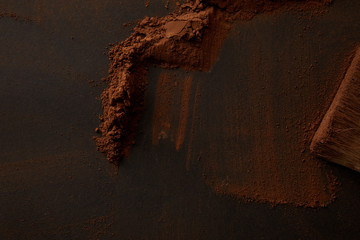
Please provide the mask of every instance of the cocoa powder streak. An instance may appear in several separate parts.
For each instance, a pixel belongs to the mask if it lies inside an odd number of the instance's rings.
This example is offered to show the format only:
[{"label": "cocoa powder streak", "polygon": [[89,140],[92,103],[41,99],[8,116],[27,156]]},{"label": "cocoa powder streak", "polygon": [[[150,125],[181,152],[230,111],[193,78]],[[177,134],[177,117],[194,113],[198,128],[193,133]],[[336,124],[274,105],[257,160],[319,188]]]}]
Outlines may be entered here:
[{"label": "cocoa powder streak", "polygon": [[189,170],[190,168],[191,159],[193,158],[193,153],[192,148],[193,150],[193,145],[194,135],[196,130],[195,127],[197,123],[198,114],[197,116],[197,114],[199,105],[200,89],[200,81],[198,81],[196,87],[194,99],[193,109],[191,121],[192,121],[191,126],[190,133],[190,137],[187,149],[186,165],[186,169]]},{"label": "cocoa powder streak", "polygon": [[186,130],[188,116],[189,106],[190,97],[193,78],[192,76],[188,76],[187,78],[186,76],[184,83],[184,87],[181,99],[181,104],[179,122],[177,133],[176,146],[176,150],[179,151],[184,142]]},{"label": "cocoa powder streak", "polygon": [[170,133],[172,118],[171,120],[172,115],[170,113],[171,108],[174,106],[174,95],[176,88],[176,83],[173,76],[168,73],[162,73],[159,78],[157,86],[155,103],[154,107],[154,111],[152,123],[152,141],[153,145],[158,145],[160,139],[164,139],[168,137]]}]

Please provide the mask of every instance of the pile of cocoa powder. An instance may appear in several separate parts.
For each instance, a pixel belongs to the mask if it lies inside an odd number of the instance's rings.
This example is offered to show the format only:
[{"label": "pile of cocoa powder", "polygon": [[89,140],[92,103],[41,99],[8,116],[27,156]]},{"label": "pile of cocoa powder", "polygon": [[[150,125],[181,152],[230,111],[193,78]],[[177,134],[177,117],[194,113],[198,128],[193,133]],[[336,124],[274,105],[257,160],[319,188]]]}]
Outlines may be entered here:
[{"label": "pile of cocoa powder", "polygon": [[[216,58],[217,50],[221,45],[229,25],[224,22],[226,14],[216,8],[193,2],[181,6],[179,13],[172,13],[165,17],[146,17],[135,27],[134,32],[129,38],[113,47],[109,53],[110,64],[109,75],[106,79],[110,86],[101,94],[104,111],[99,129],[103,136],[96,139],[99,151],[104,152],[110,162],[116,163],[129,153],[129,149],[133,145],[137,123],[142,111],[144,98],[144,92],[146,88],[148,67],[158,65],[164,68],[182,68],[188,70],[206,71],[210,69]],[[221,27],[222,31],[216,31]],[[216,39],[212,35],[219,36]]]},{"label": "pile of cocoa powder", "polygon": [[[104,91],[101,96],[104,112],[100,119],[101,123],[97,131],[102,135],[96,138],[98,150],[104,153],[109,161],[116,164],[124,157],[128,155],[131,147],[135,142],[136,129],[144,107],[144,94],[146,89],[148,69],[151,66],[159,66],[166,69],[180,68],[195,71],[210,71],[217,57],[217,53],[225,39],[232,24],[236,20],[249,20],[258,14],[292,10],[325,10],[324,6],[330,4],[330,0],[307,0],[302,1],[268,0],[263,1],[243,0],[211,0],[205,1],[191,0],[184,4],[180,5],[178,11],[163,17],[145,17],[135,28],[131,36],[124,41],[113,46],[108,54],[110,60],[109,75],[105,80],[109,86]],[[233,186],[227,190],[218,183],[212,186],[217,192],[234,195],[251,199],[259,199],[276,203],[292,203],[296,205],[315,206],[324,206],[331,202],[334,196],[333,178],[329,176],[331,185],[324,188],[328,193],[326,198],[321,192],[322,199],[300,200],[296,196],[278,195],[274,192],[270,194],[258,194],[257,191],[268,191],[261,187],[248,184],[245,189]],[[177,148],[182,144],[182,138],[179,134]],[[269,184],[276,180],[269,177]],[[316,167],[314,163],[310,167]]]}]

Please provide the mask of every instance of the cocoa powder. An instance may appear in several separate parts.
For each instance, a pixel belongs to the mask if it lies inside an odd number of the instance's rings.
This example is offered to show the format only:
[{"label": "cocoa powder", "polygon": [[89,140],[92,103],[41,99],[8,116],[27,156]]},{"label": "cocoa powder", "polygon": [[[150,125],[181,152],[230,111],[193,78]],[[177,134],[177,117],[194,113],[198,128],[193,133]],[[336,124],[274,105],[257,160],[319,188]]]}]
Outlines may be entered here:
[{"label": "cocoa powder", "polygon": [[[178,14],[171,14],[165,17],[144,18],[134,30],[133,34],[123,42],[116,45],[109,52],[110,65],[109,74],[105,81],[109,82],[109,86],[101,95],[104,110],[104,114],[100,118],[101,123],[99,130],[103,135],[96,138],[98,150],[105,153],[110,162],[116,163],[129,153],[129,149],[134,142],[135,129],[143,107],[144,93],[147,82],[147,70],[149,66],[158,65],[164,68],[182,68],[189,70],[206,71],[210,69],[216,58],[217,51],[225,37],[223,33],[229,29],[222,12],[212,7],[205,7],[200,3],[183,6]],[[223,29],[211,36],[219,27]]]},{"label": "cocoa powder", "polygon": [[[110,64],[109,75],[105,80],[110,86],[101,94],[104,112],[100,119],[101,123],[99,127],[100,137],[96,137],[98,150],[104,153],[109,161],[115,164],[119,163],[123,157],[128,155],[131,147],[134,143],[136,128],[144,106],[144,93],[146,89],[148,68],[152,66],[159,66],[166,69],[179,68],[195,71],[209,71],[216,60],[218,50],[221,46],[234,20],[248,20],[261,13],[274,13],[281,10],[323,10],[322,6],[330,4],[330,0],[288,1],[217,0],[201,1],[187,1],[179,7],[179,11],[164,17],[146,17],[135,27],[132,35],[124,41],[113,46],[109,53]],[[250,169],[237,169],[239,159],[233,156],[222,156],[233,160],[223,162],[229,166],[222,168],[218,166],[219,162],[210,157],[212,151],[216,151],[217,147],[215,142],[205,160],[204,171],[209,173],[205,180],[218,193],[227,194],[247,199],[265,201],[275,204],[284,203],[290,203],[299,206],[327,206],[334,198],[336,181],[331,174],[326,174],[326,181],[322,179],[319,163],[309,161],[299,169],[293,163],[301,160],[302,156],[297,154],[293,154],[294,159],[284,166],[280,165],[274,153],[271,140],[274,136],[270,125],[266,125],[259,119],[259,126],[264,127],[264,133],[256,137],[260,141],[254,144],[259,147],[247,161],[254,161]],[[170,104],[161,106],[155,102],[154,119],[160,119],[153,127],[153,144],[158,144],[159,138],[168,134],[170,129],[171,107],[169,89],[172,80],[165,76],[159,82],[156,102],[167,102]],[[175,147],[178,151],[183,144],[189,105],[189,94],[192,83],[191,77],[184,82],[178,129],[173,132],[175,141]],[[190,143],[188,147],[187,162],[187,169],[193,156],[190,145],[194,139],[193,135],[197,127],[192,123]],[[253,111],[254,118],[265,118],[267,124],[272,124],[272,117],[271,112],[260,114]],[[218,178],[218,169],[222,169],[222,173],[233,179],[226,182]],[[290,177],[284,176],[284,170],[287,166]],[[242,132],[235,133],[230,129],[229,137]],[[195,118],[197,106],[194,106],[193,118]],[[232,150],[237,149],[234,144]],[[242,173],[245,177],[239,178]],[[272,171],[270,175],[268,169]],[[300,187],[299,192],[296,187]]]},{"label": "cocoa powder", "polygon": [[128,153],[131,146],[134,142],[134,132],[143,104],[143,97],[147,81],[147,70],[149,66],[158,65],[164,68],[182,68],[189,70],[206,71],[210,69],[216,59],[217,52],[225,38],[233,19],[250,19],[257,14],[274,11],[281,8],[294,9],[314,9],[320,5],[329,4],[330,0],[290,1],[260,1],[244,0],[238,1],[214,0],[201,2],[197,0],[182,4],[178,13],[172,13],[164,17],[146,17],[135,27],[134,32],[129,38],[113,47],[109,53],[110,64],[109,75],[106,79],[110,86],[101,95],[104,110],[104,114],[100,118],[101,124],[98,130],[102,133],[101,137],[96,138],[98,150],[105,153],[109,161],[115,163]]}]

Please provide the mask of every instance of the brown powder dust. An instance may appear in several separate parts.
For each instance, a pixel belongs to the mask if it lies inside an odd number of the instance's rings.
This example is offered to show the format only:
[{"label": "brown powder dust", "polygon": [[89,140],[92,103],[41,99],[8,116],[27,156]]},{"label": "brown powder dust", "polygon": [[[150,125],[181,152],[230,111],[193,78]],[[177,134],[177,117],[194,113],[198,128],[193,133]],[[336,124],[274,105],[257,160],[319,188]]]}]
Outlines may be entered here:
[{"label": "brown powder dust", "polygon": [[[291,1],[214,0],[203,1],[189,1],[180,6],[178,12],[164,17],[146,17],[135,28],[131,36],[124,41],[113,46],[109,53],[110,64],[109,75],[105,80],[110,86],[101,94],[104,112],[100,119],[101,123],[99,129],[101,136],[96,138],[98,149],[106,155],[109,161],[117,164],[123,157],[128,155],[131,147],[134,143],[137,124],[144,106],[144,93],[146,88],[148,68],[152,66],[159,66],[166,69],[179,68],[194,71],[209,71],[216,61],[218,50],[222,45],[233,21],[237,19],[248,20],[261,13],[272,13],[282,10],[318,10],[332,1],[325,0]],[[228,151],[219,156],[221,146],[214,140],[203,151],[201,158],[206,183],[219,193],[232,195],[240,198],[270,202],[274,204],[288,203],[300,206],[325,206],[334,199],[334,176],[323,173],[319,164],[309,156],[298,151],[301,141],[294,148],[285,150],[291,160],[284,165],[284,156],[278,152],[274,142],[275,135],[274,128],[276,124],[272,111],[272,97],[263,101],[265,112],[255,108],[247,111],[248,118],[240,127],[238,123],[243,113],[233,107],[237,105],[236,97],[229,94],[230,103],[226,106],[223,125],[219,129],[224,132],[225,139],[228,144]],[[197,112],[201,89],[198,83],[194,84],[191,75],[181,81],[166,73],[159,77],[156,96],[153,119],[153,145],[159,144],[159,140],[168,138],[174,142],[177,150],[183,149],[188,116],[193,115],[186,164],[188,169],[194,156],[191,144],[197,140],[199,129]],[[242,142],[235,139],[250,137],[254,146],[246,157],[241,156],[237,150]],[[195,86],[196,90],[193,111],[189,114],[191,89]],[[180,106],[175,108],[174,97],[180,97]],[[259,83],[254,82],[253,89],[257,89]],[[253,102],[259,101],[254,95]]]},{"label": "brown powder dust", "polygon": [[23,22],[33,22],[33,20],[28,17],[22,16],[19,15],[13,12],[9,12],[0,8],[0,19],[3,18],[10,18],[16,21]]}]

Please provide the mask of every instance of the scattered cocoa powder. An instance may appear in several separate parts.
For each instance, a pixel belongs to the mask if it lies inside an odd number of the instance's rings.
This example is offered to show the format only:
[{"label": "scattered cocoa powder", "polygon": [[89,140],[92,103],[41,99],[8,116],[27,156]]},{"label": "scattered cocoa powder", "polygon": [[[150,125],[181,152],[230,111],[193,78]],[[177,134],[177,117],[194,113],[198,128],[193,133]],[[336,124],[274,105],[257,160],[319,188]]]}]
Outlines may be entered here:
[{"label": "scattered cocoa powder", "polygon": [[5,10],[0,9],[0,19],[5,17],[10,18],[16,21],[23,22],[32,22],[33,20],[28,17],[21,16],[13,12],[9,12]]},{"label": "scattered cocoa powder", "polygon": [[[301,118],[301,114],[313,111],[302,109],[311,107],[309,105],[297,106],[293,109],[284,109],[284,106],[291,107],[290,101],[297,96],[290,94],[282,97],[280,92],[285,90],[289,93],[294,83],[283,81],[281,86],[276,87],[277,77],[272,76],[268,60],[259,58],[260,50],[251,48],[252,53],[250,60],[248,80],[247,84],[228,83],[217,97],[222,97],[223,110],[218,109],[216,114],[222,117],[218,119],[212,119],[215,115],[206,116],[211,107],[202,107],[192,121],[196,126],[191,138],[196,145],[194,149],[201,149],[202,153],[193,153],[190,162],[190,169],[202,168],[204,180],[216,193],[230,195],[240,199],[251,201],[269,202],[274,205],[279,204],[292,204],[298,206],[314,207],[325,206],[333,201],[336,193],[336,178],[325,168],[320,160],[314,158],[307,149],[303,149],[303,140],[302,136],[308,129],[303,127],[309,123],[309,119]],[[217,128],[213,128],[210,135],[208,129],[209,124],[216,124]],[[238,86],[246,86],[246,91],[236,91]],[[196,161],[196,155],[201,156],[201,162]],[[266,53],[261,53],[262,58],[266,58]],[[279,98],[286,103],[277,102]],[[313,133],[313,129],[307,133]]]},{"label": "scattered cocoa powder", "polygon": [[[201,1],[197,0],[180,5],[179,12],[163,17],[146,17],[135,27],[132,36],[111,48],[109,55],[110,62],[109,75],[105,81],[110,85],[101,95],[104,110],[99,128],[101,136],[96,138],[98,150],[104,153],[110,162],[117,164],[123,157],[128,155],[131,147],[134,143],[137,124],[143,110],[148,68],[152,66],[159,66],[166,69],[179,68],[195,71],[209,71],[216,60],[218,50],[221,46],[234,20],[248,20],[261,13],[272,13],[282,10],[310,10],[319,9],[332,2],[328,0],[288,1],[218,0]],[[242,198],[271,202],[272,204],[290,203],[300,206],[324,206],[331,202],[334,197],[334,176],[326,174],[324,179],[318,162],[301,153],[289,154],[293,159],[284,165],[279,164],[278,153],[274,151],[273,117],[271,111],[271,98],[266,112],[249,112],[262,131],[247,129],[230,129],[236,122],[239,112],[235,111],[229,112],[230,125],[224,126],[229,143],[235,137],[251,135],[256,140],[252,155],[247,158],[244,164],[251,162],[250,167],[241,164],[244,159],[235,152],[237,142],[230,146],[232,156],[225,155],[221,168],[218,160],[214,161],[218,147],[214,142],[209,147],[204,167],[205,180],[216,192],[233,195]],[[166,137],[171,127],[170,115],[163,114],[171,111],[171,96],[169,89],[173,83],[168,76],[163,76],[159,79],[153,119],[153,144],[158,144],[159,138]],[[186,78],[183,92],[179,124],[176,134],[176,148],[180,149],[183,144],[189,105],[189,95],[193,78]],[[194,139],[195,127],[192,123],[190,142]],[[187,168],[193,155],[189,146]],[[302,158],[311,159],[303,164]],[[219,178],[219,168],[223,177]],[[194,105],[193,119],[196,114]]]}]

